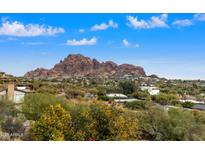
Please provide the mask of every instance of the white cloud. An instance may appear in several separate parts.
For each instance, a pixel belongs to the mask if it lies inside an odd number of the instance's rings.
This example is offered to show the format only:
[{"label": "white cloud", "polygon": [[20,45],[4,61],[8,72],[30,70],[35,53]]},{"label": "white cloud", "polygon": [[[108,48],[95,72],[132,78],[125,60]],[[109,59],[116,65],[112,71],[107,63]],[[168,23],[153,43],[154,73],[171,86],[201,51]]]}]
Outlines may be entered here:
[{"label": "white cloud", "polygon": [[198,21],[205,21],[205,14],[195,14],[193,18]]},{"label": "white cloud", "polygon": [[149,27],[148,23],[144,20],[138,20],[137,16],[135,19],[133,16],[128,16],[127,19],[129,21],[129,25],[137,29],[145,28],[143,29],[149,28]]},{"label": "white cloud", "polygon": [[84,38],[80,40],[74,40],[76,39],[71,40],[68,40],[66,43],[66,45],[73,46],[78,46],[91,45],[95,45],[97,42],[97,40],[94,36],[93,38],[89,39],[91,40]]},{"label": "white cloud", "polygon": [[128,41],[125,39],[123,39],[122,42],[124,46],[129,46],[130,45]]},{"label": "white cloud", "polygon": [[118,24],[111,20],[110,20],[108,24],[110,28],[111,27],[114,28],[118,28]]},{"label": "white cloud", "polygon": [[85,31],[85,29],[79,29],[79,33],[84,33]]},{"label": "white cloud", "polygon": [[92,27],[91,26],[91,31],[96,31],[105,30],[109,28],[118,28],[118,24],[111,20],[107,23],[103,23],[99,25],[97,24]]},{"label": "white cloud", "polygon": [[173,25],[183,27],[187,26],[191,26],[200,21],[205,21],[205,14],[194,14],[192,18],[193,19],[186,19],[176,20],[171,24]]},{"label": "white cloud", "polygon": [[135,28],[136,29],[144,29],[159,28],[167,28],[169,27],[166,22],[167,22],[168,15],[167,14],[163,14],[159,16],[152,16],[149,20],[145,20],[141,19],[140,21],[137,17],[129,16],[127,16],[128,24],[130,26]]},{"label": "white cloud", "polygon": [[131,43],[126,39],[123,39],[122,42],[125,47],[135,48],[139,48],[141,46],[139,44],[135,44],[135,45]]},{"label": "white cloud", "polygon": [[189,19],[183,19],[181,20],[175,20],[172,24],[176,26],[181,26],[179,27],[183,26],[182,27],[186,26],[190,26],[193,25],[193,21]]},{"label": "white cloud", "polygon": [[137,17],[135,18],[132,16],[128,16],[127,19],[129,21],[129,25],[137,29],[144,28],[149,28],[149,27],[148,23],[144,20],[138,20]]},{"label": "white cloud", "polygon": [[27,37],[44,36],[51,36],[55,35],[59,33],[64,33],[64,29],[60,27],[54,27],[42,25],[34,24],[28,24],[26,25],[20,22],[16,21],[12,22],[5,20],[2,23],[1,27],[0,25],[0,35],[4,35],[20,37]]},{"label": "white cloud", "polygon": [[160,27],[167,27],[165,28],[169,27],[166,22],[168,17],[168,15],[166,14],[162,14],[161,16],[157,17],[155,16],[151,17],[151,21],[149,21],[149,24],[151,28]]},{"label": "white cloud", "polygon": [[91,32],[92,31],[104,30],[108,28],[108,25],[105,23],[103,23],[99,25],[95,25],[91,28]]}]

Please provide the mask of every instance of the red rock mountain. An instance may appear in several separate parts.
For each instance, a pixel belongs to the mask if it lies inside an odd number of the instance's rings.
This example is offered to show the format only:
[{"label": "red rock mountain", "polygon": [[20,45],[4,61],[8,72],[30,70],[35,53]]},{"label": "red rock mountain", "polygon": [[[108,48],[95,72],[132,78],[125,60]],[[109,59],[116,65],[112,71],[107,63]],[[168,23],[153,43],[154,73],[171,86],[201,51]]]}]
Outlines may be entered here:
[{"label": "red rock mountain", "polygon": [[117,64],[111,61],[104,62],[100,62],[95,59],[92,59],[79,54],[74,54],[76,55],[70,55],[67,57],[62,61],[61,61],[57,64],[51,69],[50,70],[42,68],[39,68],[33,71],[31,71],[25,74],[25,77],[32,78],[36,78],[57,77],[100,77],[104,78],[115,77],[119,77],[125,75],[131,75],[144,76],[146,75],[144,69],[141,67],[128,64],[117,65]]}]

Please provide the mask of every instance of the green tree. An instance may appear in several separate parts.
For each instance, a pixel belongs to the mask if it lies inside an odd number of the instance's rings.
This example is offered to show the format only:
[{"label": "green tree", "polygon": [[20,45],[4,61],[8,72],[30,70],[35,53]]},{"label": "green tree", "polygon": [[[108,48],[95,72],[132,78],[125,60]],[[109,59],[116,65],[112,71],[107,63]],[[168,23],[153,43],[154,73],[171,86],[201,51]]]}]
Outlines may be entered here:
[{"label": "green tree", "polygon": [[40,119],[36,121],[33,125],[31,129],[31,137],[33,140],[48,141],[61,141],[65,139],[67,134],[66,130],[67,131],[70,130],[71,121],[71,117],[69,113],[64,110],[64,108],[62,108],[60,104],[56,105],[50,105],[46,111],[41,115]]},{"label": "green tree", "polygon": [[135,90],[136,89],[135,82],[131,81],[123,81],[119,83],[119,87],[122,91],[123,94],[132,94]]}]

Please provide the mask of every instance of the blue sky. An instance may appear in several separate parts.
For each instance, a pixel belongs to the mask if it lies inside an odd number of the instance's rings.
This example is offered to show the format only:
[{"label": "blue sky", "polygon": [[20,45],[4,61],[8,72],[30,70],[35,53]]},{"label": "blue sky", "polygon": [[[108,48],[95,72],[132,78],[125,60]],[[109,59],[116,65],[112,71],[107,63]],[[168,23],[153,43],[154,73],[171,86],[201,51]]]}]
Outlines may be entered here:
[{"label": "blue sky", "polygon": [[101,61],[106,61],[111,60],[119,64],[126,63],[142,66],[148,74],[156,74],[162,77],[188,79],[205,79],[205,14],[126,14],[121,14],[0,14],[0,71],[4,71],[11,74],[19,76],[23,75],[28,71],[39,67],[50,68],[64,58],[69,54],[79,53],[92,58],[95,58]]}]

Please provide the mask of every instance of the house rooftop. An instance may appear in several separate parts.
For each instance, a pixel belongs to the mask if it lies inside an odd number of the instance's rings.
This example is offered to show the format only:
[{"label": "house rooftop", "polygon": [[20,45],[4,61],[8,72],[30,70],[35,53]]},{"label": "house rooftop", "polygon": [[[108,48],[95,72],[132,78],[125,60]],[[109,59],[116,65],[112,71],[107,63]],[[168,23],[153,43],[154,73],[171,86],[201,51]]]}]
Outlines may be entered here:
[{"label": "house rooftop", "polygon": [[192,108],[191,106],[192,109],[203,110],[205,111],[205,105],[201,104],[198,104],[194,105]]},{"label": "house rooftop", "polygon": [[119,103],[130,102],[139,101],[139,99],[131,98],[130,99],[128,98],[124,99],[114,99],[114,101]]},{"label": "house rooftop", "polygon": [[111,93],[106,95],[108,96],[106,97],[115,98],[127,98],[127,96],[123,94],[117,93]]}]

